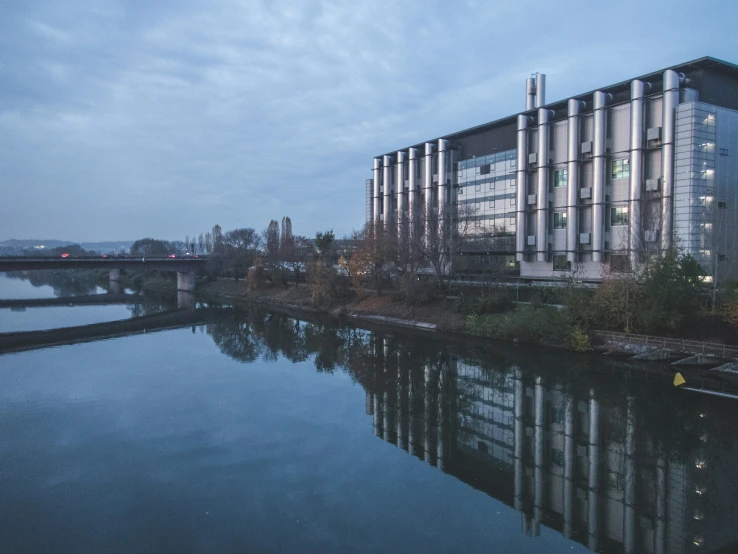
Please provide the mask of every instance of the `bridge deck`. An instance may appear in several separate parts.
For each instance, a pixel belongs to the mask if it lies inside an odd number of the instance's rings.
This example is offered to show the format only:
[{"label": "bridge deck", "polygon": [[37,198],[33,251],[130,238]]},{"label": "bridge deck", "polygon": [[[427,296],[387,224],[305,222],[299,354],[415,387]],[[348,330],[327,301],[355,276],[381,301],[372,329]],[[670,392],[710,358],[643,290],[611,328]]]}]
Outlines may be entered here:
[{"label": "bridge deck", "polygon": [[121,257],[70,257],[66,258],[7,256],[0,258],[0,272],[9,271],[21,271],[51,269],[135,269],[159,271],[170,271],[183,272],[196,271],[204,267],[208,260],[204,258],[183,257],[179,258],[143,258]]}]

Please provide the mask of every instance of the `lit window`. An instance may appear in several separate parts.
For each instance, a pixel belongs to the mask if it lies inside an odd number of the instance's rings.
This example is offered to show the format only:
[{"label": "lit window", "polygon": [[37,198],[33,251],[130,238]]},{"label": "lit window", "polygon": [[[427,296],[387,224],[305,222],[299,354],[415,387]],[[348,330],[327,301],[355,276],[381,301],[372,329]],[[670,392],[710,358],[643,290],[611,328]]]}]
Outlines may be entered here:
[{"label": "lit window", "polygon": [[495,202],[496,201],[493,200],[489,201],[489,205],[488,207],[492,209],[495,208]]},{"label": "lit window", "polygon": [[567,212],[554,212],[554,229],[565,229],[567,226]]},{"label": "lit window", "polygon": [[568,181],[567,180],[567,176],[568,174],[567,169],[561,169],[554,172],[554,187],[562,187],[567,186]]},{"label": "lit window", "polygon": [[515,198],[511,198],[510,201],[510,206],[515,206],[516,204],[516,200]]},{"label": "lit window", "polygon": [[476,186],[475,184],[475,192],[480,192],[481,190],[481,184],[477,184]]},{"label": "lit window", "polygon": [[612,207],[611,210],[611,226],[623,226],[628,225],[629,220],[629,216],[628,207]]},{"label": "lit window", "polygon": [[611,173],[612,179],[617,179],[628,178],[630,175],[630,171],[629,158],[614,160],[612,162],[612,171]]}]

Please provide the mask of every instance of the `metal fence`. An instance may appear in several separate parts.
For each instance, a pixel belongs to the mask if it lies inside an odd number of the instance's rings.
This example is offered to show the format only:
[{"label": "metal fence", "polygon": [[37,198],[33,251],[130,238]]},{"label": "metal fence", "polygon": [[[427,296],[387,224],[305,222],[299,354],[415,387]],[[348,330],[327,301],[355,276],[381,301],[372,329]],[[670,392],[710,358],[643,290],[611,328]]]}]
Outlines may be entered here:
[{"label": "metal fence", "polygon": [[734,346],[716,343],[659,337],[653,336],[604,331],[593,331],[594,336],[606,342],[621,342],[653,348],[662,348],[676,352],[711,355],[723,358],[738,358],[738,346]]}]

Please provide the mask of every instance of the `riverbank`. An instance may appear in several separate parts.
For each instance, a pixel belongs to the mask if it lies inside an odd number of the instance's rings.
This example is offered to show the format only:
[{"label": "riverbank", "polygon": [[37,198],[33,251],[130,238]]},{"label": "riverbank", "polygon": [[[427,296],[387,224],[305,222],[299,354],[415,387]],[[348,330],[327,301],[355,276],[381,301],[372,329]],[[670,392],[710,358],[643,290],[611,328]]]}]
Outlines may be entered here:
[{"label": "riverbank", "polygon": [[345,318],[366,319],[379,323],[454,333],[464,333],[466,328],[464,315],[454,312],[452,301],[439,299],[421,306],[410,307],[401,302],[394,293],[385,293],[381,296],[368,292],[350,302],[339,305],[329,310],[317,309],[313,306],[310,289],[306,286],[277,287],[253,290],[248,290],[246,281],[219,280],[199,285],[197,291],[199,297],[215,301],[246,305],[280,306],[315,313],[329,314]]},{"label": "riverbank", "polygon": [[249,290],[245,281],[219,280],[198,286],[198,295],[207,300],[245,306],[252,305],[318,314],[328,314],[339,318],[359,320],[368,323],[403,327],[470,337],[483,337],[515,343],[545,346],[579,352],[588,352],[608,358],[630,359],[646,367],[657,365],[674,372],[680,371],[701,382],[710,381],[710,388],[722,388],[719,383],[738,383],[738,375],[732,355],[728,358],[702,355],[698,358],[689,358],[697,351],[667,349],[662,345],[656,347],[642,344],[641,337],[630,342],[626,335],[618,334],[617,340],[602,340],[598,332],[587,333],[571,325],[561,307],[527,304],[520,304],[499,313],[479,315],[460,313],[458,299],[437,299],[421,306],[409,307],[395,293],[385,293],[379,296],[369,291],[358,298],[328,310],[313,307],[310,287],[306,286]]}]

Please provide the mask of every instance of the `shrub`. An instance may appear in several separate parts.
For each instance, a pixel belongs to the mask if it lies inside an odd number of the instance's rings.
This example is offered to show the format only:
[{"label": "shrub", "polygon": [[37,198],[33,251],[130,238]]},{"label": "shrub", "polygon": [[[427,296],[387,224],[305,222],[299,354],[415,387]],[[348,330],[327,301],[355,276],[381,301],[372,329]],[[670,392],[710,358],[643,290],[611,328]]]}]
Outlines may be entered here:
[{"label": "shrub", "polygon": [[455,307],[457,312],[467,315],[472,314],[477,315],[501,313],[511,310],[514,306],[511,293],[505,290],[501,290],[480,296],[458,296]]},{"label": "shrub", "polygon": [[580,352],[586,352],[591,350],[591,346],[590,339],[588,334],[578,327],[573,327],[571,335],[571,347],[573,351]]},{"label": "shrub", "polygon": [[314,308],[329,309],[336,304],[350,299],[352,295],[350,281],[348,277],[338,275],[334,269],[329,265],[321,261],[317,261],[308,266],[307,275],[307,281],[311,290],[311,297]]},{"label": "shrub", "polygon": [[472,314],[466,318],[466,329],[473,333],[511,341],[517,341],[534,344],[546,343],[551,344],[569,344],[570,336],[570,326],[562,310],[550,307],[536,308],[532,306],[519,306],[513,311],[502,314],[490,314],[486,315]]},{"label": "shrub", "polygon": [[425,304],[431,301],[437,297],[437,288],[435,285],[420,279],[414,274],[410,273],[406,273],[399,278],[399,291],[402,298],[407,305],[412,306]]},{"label": "shrub", "polygon": [[247,275],[247,286],[249,290],[255,290],[264,287],[267,281],[267,277],[265,269],[263,266],[259,265],[249,269]]}]

